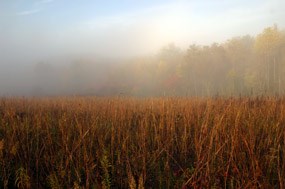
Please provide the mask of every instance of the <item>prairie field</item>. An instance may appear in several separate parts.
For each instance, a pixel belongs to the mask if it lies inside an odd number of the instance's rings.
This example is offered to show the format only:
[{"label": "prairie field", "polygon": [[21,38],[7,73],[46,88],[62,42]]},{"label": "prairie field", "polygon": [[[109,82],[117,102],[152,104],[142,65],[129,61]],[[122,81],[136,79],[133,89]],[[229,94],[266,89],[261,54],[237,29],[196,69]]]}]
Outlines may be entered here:
[{"label": "prairie field", "polygon": [[95,97],[58,97],[56,98],[1,98],[0,103],[0,188],[129,188],[133,189],[152,188],[285,188],[285,98],[276,97],[234,98],[185,98],[179,97],[167,98]]}]

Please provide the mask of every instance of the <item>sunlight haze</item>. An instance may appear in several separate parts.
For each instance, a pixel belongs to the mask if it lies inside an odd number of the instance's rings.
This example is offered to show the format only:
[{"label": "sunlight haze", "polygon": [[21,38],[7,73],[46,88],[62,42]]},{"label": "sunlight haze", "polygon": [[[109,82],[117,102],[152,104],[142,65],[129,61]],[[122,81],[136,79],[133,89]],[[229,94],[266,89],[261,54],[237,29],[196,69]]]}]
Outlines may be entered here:
[{"label": "sunlight haze", "polygon": [[42,0],[34,1],[14,0],[14,1],[0,1],[0,10],[1,51],[6,53],[1,58],[8,56],[16,52],[18,56],[32,60],[37,59],[43,59],[47,57],[71,53],[93,53],[108,56],[121,56],[151,53],[155,52],[160,48],[169,43],[174,43],[184,48],[193,43],[202,44],[208,44],[214,42],[219,42],[237,35],[255,34],[267,26],[275,23],[283,28],[285,14],[283,10],[285,2],[281,0],[241,1],[208,0],[202,1],[134,1],[130,0],[116,1],[77,1],[55,0]]}]

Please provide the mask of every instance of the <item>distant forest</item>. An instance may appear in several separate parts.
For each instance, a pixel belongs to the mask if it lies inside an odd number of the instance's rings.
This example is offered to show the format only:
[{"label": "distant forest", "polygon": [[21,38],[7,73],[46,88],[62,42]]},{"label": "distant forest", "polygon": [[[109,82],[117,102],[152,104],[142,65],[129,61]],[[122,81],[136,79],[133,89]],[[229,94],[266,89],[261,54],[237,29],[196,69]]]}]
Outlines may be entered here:
[{"label": "distant forest", "polygon": [[261,33],[254,37],[247,35],[230,39],[223,43],[214,43],[208,46],[202,46],[194,44],[190,45],[185,51],[181,49],[174,44],[170,44],[160,50],[157,54],[150,56],[132,58],[115,64],[97,60],[80,60],[72,62],[64,67],[60,67],[50,63],[39,63],[35,65],[34,72],[34,86],[31,92],[32,95],[82,95],[115,96],[119,95],[134,96],[211,96],[219,95],[224,96],[285,95],[285,31],[279,29],[275,25],[264,29]]}]

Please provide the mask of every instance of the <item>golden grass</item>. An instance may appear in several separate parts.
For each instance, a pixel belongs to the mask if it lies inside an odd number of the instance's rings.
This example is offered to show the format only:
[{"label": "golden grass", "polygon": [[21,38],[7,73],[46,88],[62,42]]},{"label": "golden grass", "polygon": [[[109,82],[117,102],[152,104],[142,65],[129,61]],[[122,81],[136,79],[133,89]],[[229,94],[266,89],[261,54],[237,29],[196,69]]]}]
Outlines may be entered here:
[{"label": "golden grass", "polygon": [[147,99],[131,98],[85,98],[43,98],[39,99],[9,98],[0,100],[0,188],[9,188],[13,187],[26,188],[195,188],[285,188],[285,99],[279,98],[230,98],[226,99],[218,98],[151,98]]}]

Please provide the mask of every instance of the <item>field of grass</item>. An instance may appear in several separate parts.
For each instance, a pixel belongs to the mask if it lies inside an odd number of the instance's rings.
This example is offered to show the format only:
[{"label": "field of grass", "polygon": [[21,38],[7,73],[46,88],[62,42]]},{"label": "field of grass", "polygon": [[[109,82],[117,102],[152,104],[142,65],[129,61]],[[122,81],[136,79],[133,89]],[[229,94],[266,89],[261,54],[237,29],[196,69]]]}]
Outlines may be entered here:
[{"label": "field of grass", "polygon": [[285,188],[285,98],[230,98],[226,99],[218,98],[119,98],[71,97],[69,98],[8,98],[0,100],[0,188],[129,188],[133,189],[152,188]]}]

